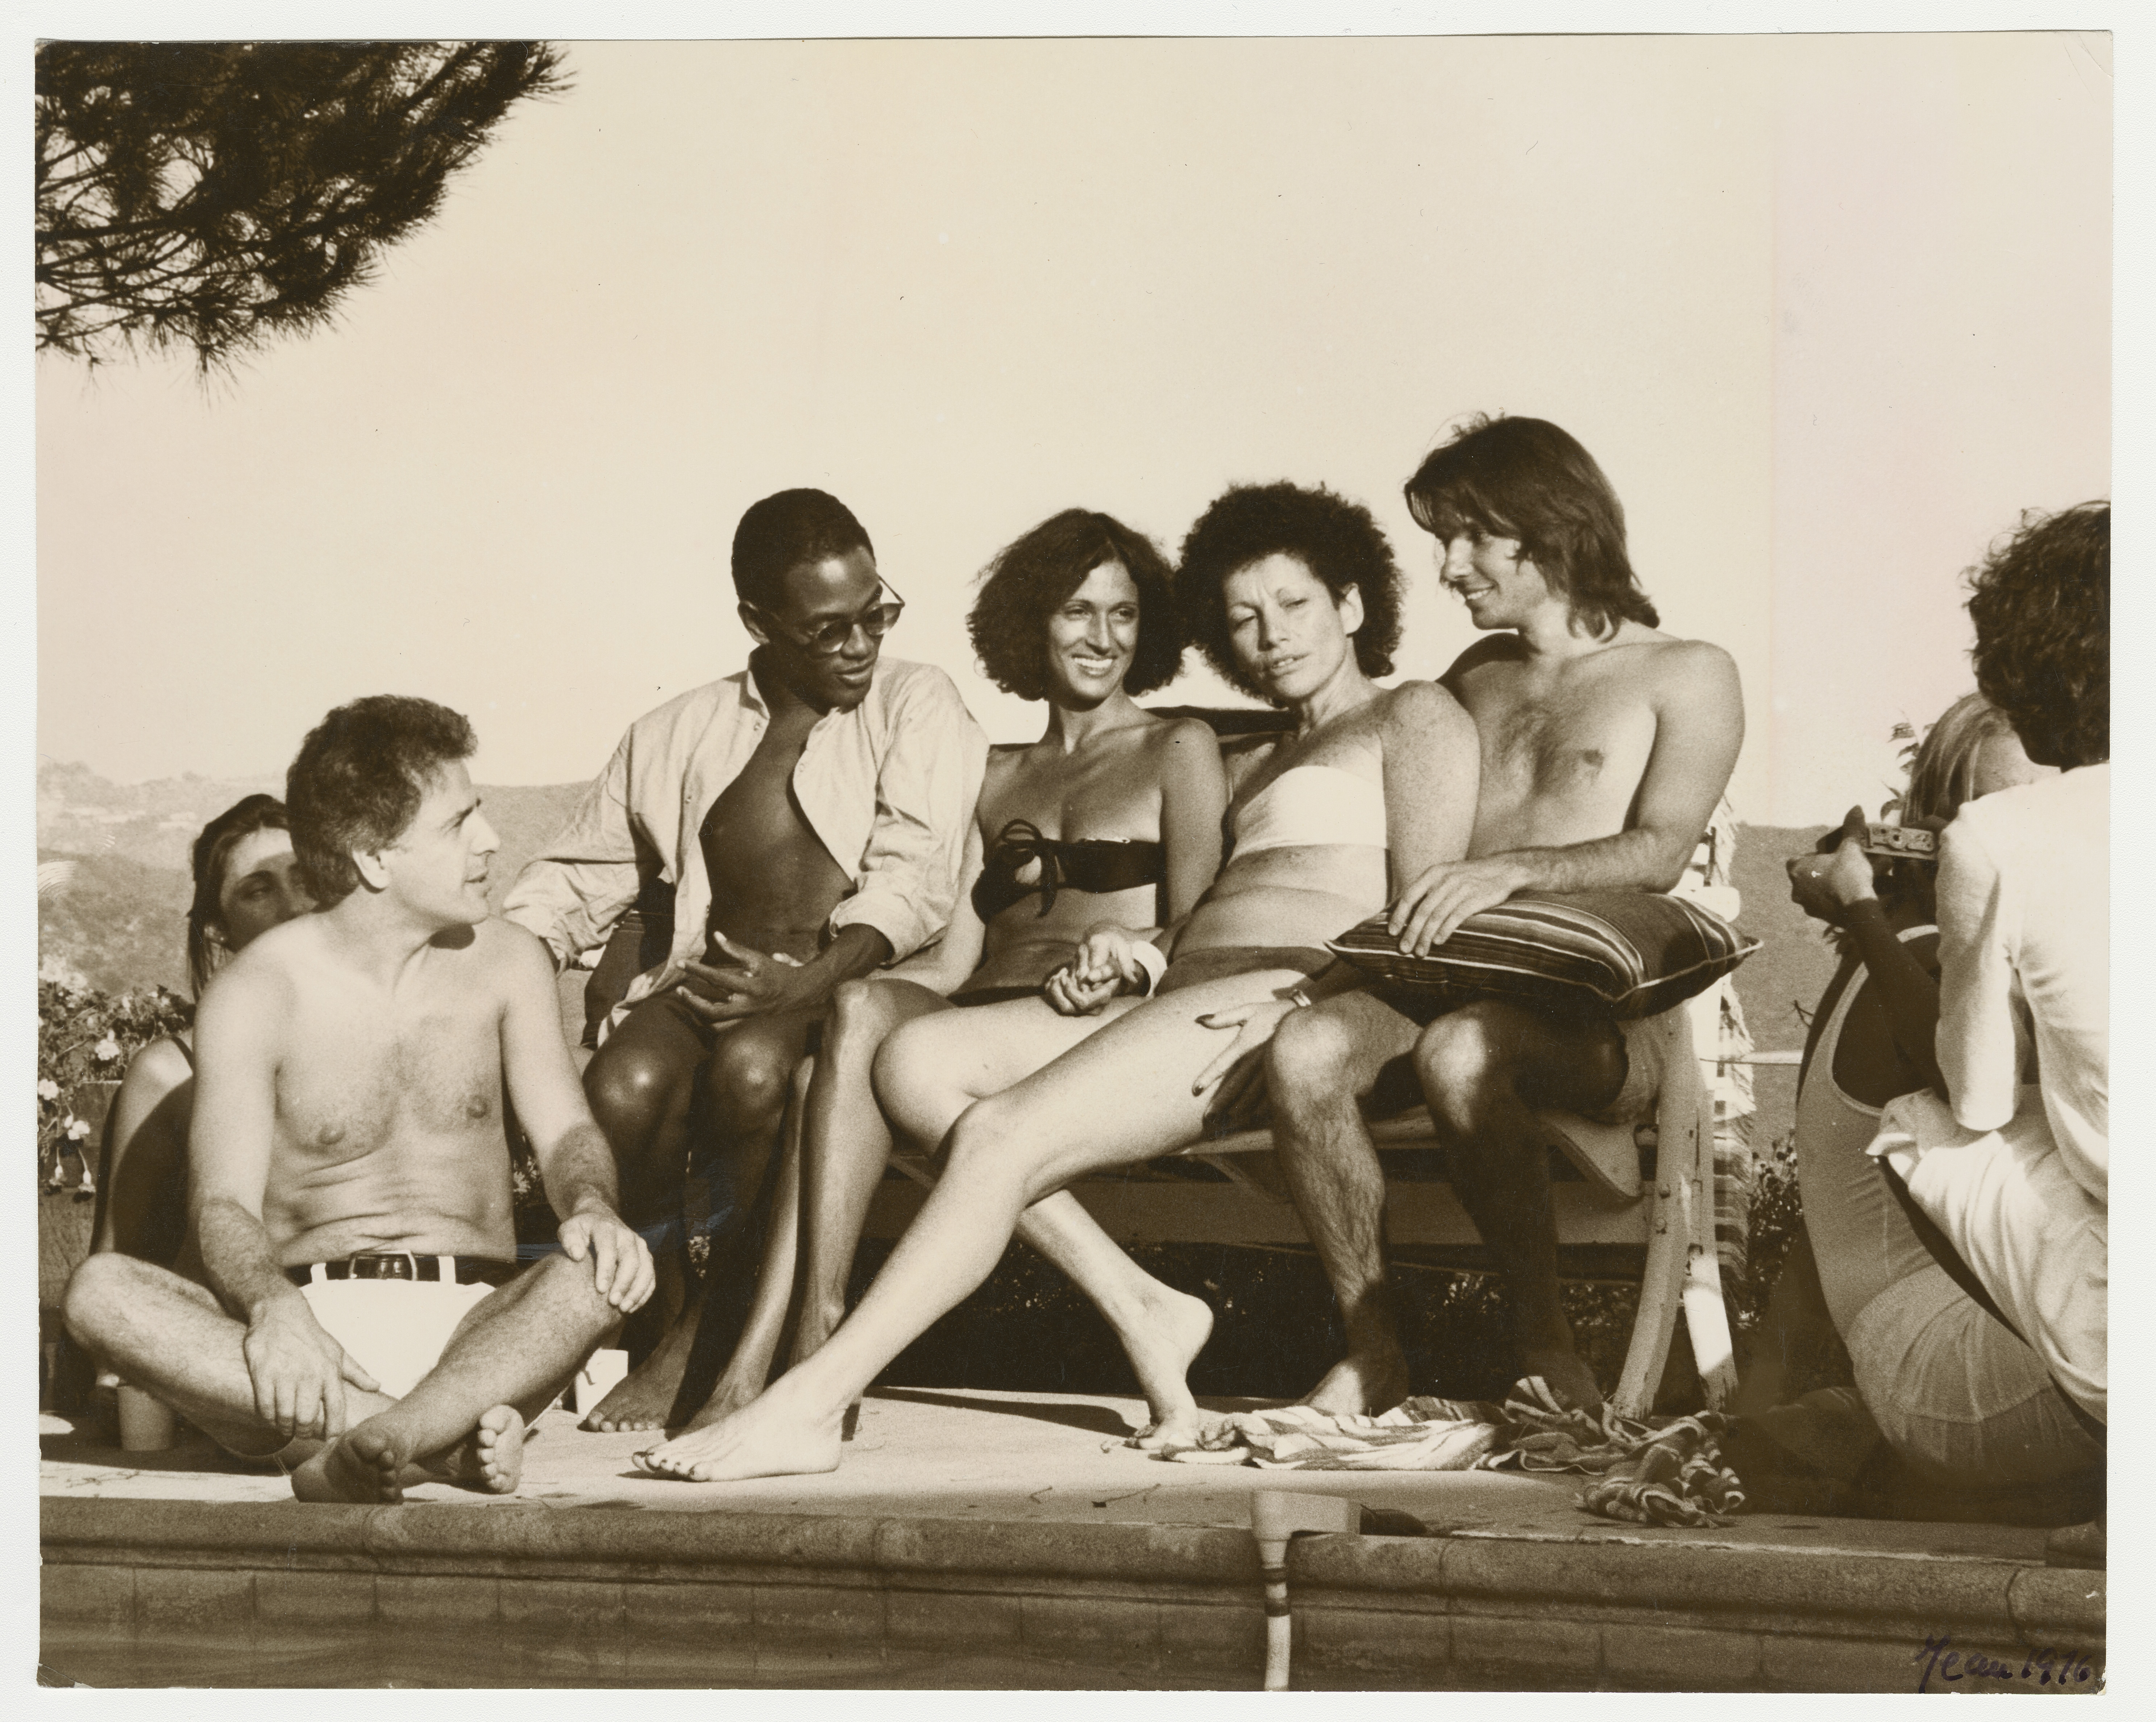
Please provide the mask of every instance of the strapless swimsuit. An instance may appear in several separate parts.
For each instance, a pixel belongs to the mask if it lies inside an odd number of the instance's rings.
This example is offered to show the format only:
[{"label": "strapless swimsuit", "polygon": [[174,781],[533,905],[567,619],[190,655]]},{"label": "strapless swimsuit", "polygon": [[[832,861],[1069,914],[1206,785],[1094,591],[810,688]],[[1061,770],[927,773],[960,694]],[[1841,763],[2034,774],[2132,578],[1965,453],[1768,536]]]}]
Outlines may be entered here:
[{"label": "strapless swimsuit", "polygon": [[1388,841],[1384,795],[1381,787],[1339,767],[1306,765],[1292,768],[1269,783],[1243,807],[1235,820],[1234,854],[1238,857],[1272,848],[1306,846],[1355,846],[1385,848]]}]

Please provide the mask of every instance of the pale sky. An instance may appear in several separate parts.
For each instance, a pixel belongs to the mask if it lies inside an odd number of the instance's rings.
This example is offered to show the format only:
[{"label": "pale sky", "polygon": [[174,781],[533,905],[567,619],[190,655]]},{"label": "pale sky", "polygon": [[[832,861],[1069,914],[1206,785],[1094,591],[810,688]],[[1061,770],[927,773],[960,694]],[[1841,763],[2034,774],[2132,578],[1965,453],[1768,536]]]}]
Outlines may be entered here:
[{"label": "pale sky", "polygon": [[[424,693],[474,717],[483,781],[538,784],[590,776],[632,717],[742,661],[725,553],[741,509],[773,489],[819,484],[855,507],[909,610],[886,650],[946,666],[995,739],[1037,734],[1040,717],[977,676],[962,627],[974,573],[1001,543],[1064,506],[1106,509],[1174,549],[1196,513],[1231,481],[1322,481],[1373,507],[1414,585],[1402,673],[1436,675],[1472,636],[1401,502],[1399,485],[1452,419],[1478,409],[1553,419],[1594,452],[1626,505],[1635,563],[1671,630],[1727,646],[1742,668],[1751,727],[1732,790],[1741,818],[1804,825],[1883,794],[1896,719],[1928,720],[1969,684],[1958,575],[2024,509],[2109,492],[2111,79],[2102,37],[1998,35],[568,44],[569,94],[517,111],[429,229],[395,249],[331,331],[275,347],[205,389],[184,362],[38,362],[38,752],[121,779],[275,773],[328,706],[372,691]],[[1214,685],[1192,676],[1162,697],[1202,701]]]}]

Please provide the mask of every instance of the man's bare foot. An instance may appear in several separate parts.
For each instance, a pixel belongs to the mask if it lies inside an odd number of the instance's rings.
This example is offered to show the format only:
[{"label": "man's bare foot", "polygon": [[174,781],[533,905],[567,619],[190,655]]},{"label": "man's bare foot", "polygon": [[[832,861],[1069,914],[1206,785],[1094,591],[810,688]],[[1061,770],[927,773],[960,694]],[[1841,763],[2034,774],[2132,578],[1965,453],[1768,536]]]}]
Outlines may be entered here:
[{"label": "man's bare foot", "polygon": [[656,1430],[667,1428],[690,1355],[697,1328],[701,1300],[696,1300],[663,1338],[658,1348],[611,1390],[580,1421],[581,1429],[598,1432]]},{"label": "man's bare foot", "polygon": [[[763,1391],[763,1385],[735,1380],[730,1370],[716,1385],[709,1400],[679,1428],[683,1432],[708,1427],[747,1408]],[[593,1415],[604,1410],[603,1403]]]},{"label": "man's bare foot", "polygon": [[1214,1323],[1214,1312],[1203,1299],[1163,1288],[1141,1324],[1123,1337],[1126,1350],[1152,1416],[1150,1423],[1130,1439],[1132,1446],[1146,1449],[1194,1444],[1199,1432],[1199,1411],[1187,1384],[1188,1370],[1209,1339]]},{"label": "man's bare foot", "polygon": [[524,1449],[530,1434],[517,1408],[506,1404],[495,1406],[482,1414],[472,1435],[451,1451],[444,1473],[450,1481],[487,1493],[514,1494],[521,1482]]},{"label": "man's bare foot", "polygon": [[1522,1348],[1522,1374],[1540,1377],[1558,1402],[1567,1408],[1596,1414],[1602,1410],[1604,1401],[1591,1370],[1570,1347]]},{"label": "man's bare foot", "polygon": [[408,1461],[392,1431],[380,1427],[381,1419],[368,1419],[323,1447],[291,1473],[295,1497],[305,1501],[387,1504],[402,1504]]},{"label": "man's bare foot", "polygon": [[773,1389],[743,1411],[722,1421],[690,1431],[635,1456],[639,1466],[654,1476],[699,1483],[742,1480],[763,1477],[824,1473],[837,1469],[840,1456],[840,1415],[820,1421],[790,1416]]},{"label": "man's bare foot", "polygon": [[1365,1357],[1353,1352],[1333,1366],[1311,1391],[1298,1402],[1332,1416],[1378,1415],[1399,1405],[1409,1393],[1409,1377],[1404,1355],[1396,1351]]}]

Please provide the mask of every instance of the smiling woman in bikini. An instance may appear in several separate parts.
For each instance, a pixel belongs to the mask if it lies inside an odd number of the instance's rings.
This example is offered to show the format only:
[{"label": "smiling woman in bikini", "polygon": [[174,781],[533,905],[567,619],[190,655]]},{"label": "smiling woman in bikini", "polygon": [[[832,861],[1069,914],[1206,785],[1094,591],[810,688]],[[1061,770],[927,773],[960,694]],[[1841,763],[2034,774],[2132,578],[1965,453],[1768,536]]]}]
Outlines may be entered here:
[{"label": "smiling woman in bikini", "polygon": [[1394,891],[1430,865],[1463,856],[1472,823],[1479,753],[1473,723],[1450,696],[1428,682],[1380,690],[1398,635],[1398,573],[1389,545],[1367,511],[1328,492],[1281,485],[1233,490],[1214,504],[1185,540],[1178,594],[1209,658],[1236,682],[1293,712],[1296,727],[1239,791],[1229,818],[1235,846],[1220,878],[1168,943],[1173,957],[1148,999],[1127,997],[1152,972],[1126,934],[1097,929],[1058,989],[1071,1005],[1088,1005],[1110,984],[1122,993],[1091,1015],[1060,1016],[999,1006],[913,1022],[885,1045],[876,1086],[891,1117],[916,1139],[942,1140],[948,1159],[942,1179],[864,1299],[821,1349],[743,1410],[640,1456],[653,1473],[703,1481],[826,1471],[838,1464],[844,1410],[904,1347],[988,1277],[1025,1211],[1090,1172],[1143,1160],[1199,1139],[1218,1078],[1261,1044],[1306,979],[1329,964],[1322,943],[1383,907]]},{"label": "smiling woman in bikini", "polygon": [[[782,1167],[766,1253],[747,1329],[723,1376],[688,1428],[700,1427],[742,1407],[762,1390],[793,1296],[799,1297],[792,1361],[813,1356],[844,1315],[846,1281],[870,1201],[894,1141],[870,1084],[878,1049],[900,1025],[961,1007],[999,1005],[991,1015],[1059,1020],[1040,994],[1043,980],[1067,965],[1086,930],[1106,921],[1145,937],[1186,917],[1219,871],[1226,784],[1215,737],[1202,721],[1154,717],[1130,697],[1167,684],[1178,670],[1183,639],[1167,566],[1150,541],[1107,515],[1071,508],[1012,542],[988,566],[968,627],[987,675],[1007,691],[1048,702],[1047,727],[1039,742],[993,750],[978,803],[971,889],[938,945],[884,974],[844,983],[837,990],[805,1097],[799,1149]],[[1122,1340],[1161,1417],[1188,1401],[1182,1375],[1211,1329],[1209,1309],[1143,1273],[1070,1198],[1027,1219],[1020,1235],[1085,1288]]]}]

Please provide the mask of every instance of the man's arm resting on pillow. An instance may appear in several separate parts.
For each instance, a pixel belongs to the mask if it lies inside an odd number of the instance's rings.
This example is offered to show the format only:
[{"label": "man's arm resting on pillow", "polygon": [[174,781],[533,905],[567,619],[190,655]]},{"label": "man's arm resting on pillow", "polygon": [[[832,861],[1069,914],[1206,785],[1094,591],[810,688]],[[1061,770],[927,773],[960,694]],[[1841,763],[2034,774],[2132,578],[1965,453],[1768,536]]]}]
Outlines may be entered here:
[{"label": "man's arm resting on pillow", "polygon": [[1743,706],[1735,665],[1726,652],[1702,643],[1686,642],[1667,654],[1668,671],[1656,677],[1650,694],[1656,720],[1656,738],[1626,830],[1568,846],[1512,850],[1430,868],[1401,896],[1388,917],[1403,950],[1419,956],[1445,940],[1469,917],[1524,891],[1565,893],[1603,890],[1667,891],[1678,883],[1727,784],[1743,738]]}]

